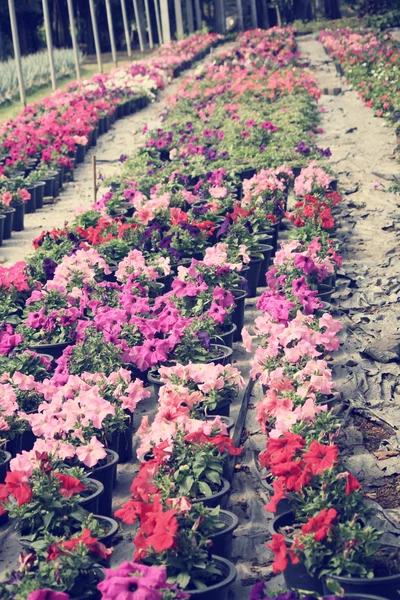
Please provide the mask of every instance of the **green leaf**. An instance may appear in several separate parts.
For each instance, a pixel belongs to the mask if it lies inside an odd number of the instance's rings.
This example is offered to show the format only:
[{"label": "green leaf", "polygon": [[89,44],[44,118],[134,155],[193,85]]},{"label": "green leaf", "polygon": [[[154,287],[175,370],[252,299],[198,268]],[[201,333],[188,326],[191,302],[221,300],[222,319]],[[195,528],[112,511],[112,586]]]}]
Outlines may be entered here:
[{"label": "green leaf", "polygon": [[221,483],[219,474],[217,472],[210,470],[209,469],[206,473],[206,477],[209,481],[218,485]]},{"label": "green leaf", "polygon": [[176,580],[178,584],[179,584],[182,589],[185,589],[189,583],[191,578],[190,574],[186,572],[181,572],[177,575]]},{"label": "green leaf", "polygon": [[199,485],[199,489],[204,496],[208,497],[212,496],[213,493],[210,487],[206,482],[202,481],[200,481],[198,485]]},{"label": "green leaf", "polygon": [[186,476],[182,481],[180,485],[180,493],[183,495],[189,495],[191,489],[194,483],[194,478],[191,476]]}]

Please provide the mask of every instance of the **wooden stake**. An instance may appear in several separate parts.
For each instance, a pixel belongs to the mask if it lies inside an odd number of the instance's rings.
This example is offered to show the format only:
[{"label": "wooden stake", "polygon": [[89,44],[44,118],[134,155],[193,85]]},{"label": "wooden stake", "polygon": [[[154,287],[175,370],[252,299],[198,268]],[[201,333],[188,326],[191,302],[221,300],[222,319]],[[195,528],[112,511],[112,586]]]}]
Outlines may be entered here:
[{"label": "wooden stake", "polygon": [[16,64],[19,85],[20,99],[22,104],[26,107],[26,97],[23,76],[21,60],[18,30],[15,12],[14,0],[8,0],[11,27],[13,44],[14,50],[14,56]]},{"label": "wooden stake", "polygon": [[97,199],[97,183],[96,164],[96,155],[93,155],[92,158],[92,164],[93,184],[93,191],[94,203],[96,203]]}]

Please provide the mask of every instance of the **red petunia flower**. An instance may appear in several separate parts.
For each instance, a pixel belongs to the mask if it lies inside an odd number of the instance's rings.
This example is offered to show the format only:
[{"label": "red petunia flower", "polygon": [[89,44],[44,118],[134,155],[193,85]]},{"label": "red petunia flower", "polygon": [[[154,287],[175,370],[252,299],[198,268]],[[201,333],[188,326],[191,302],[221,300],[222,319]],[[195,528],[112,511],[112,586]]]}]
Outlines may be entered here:
[{"label": "red petunia flower", "polygon": [[337,511],[332,508],[328,509],[322,509],[319,514],[315,517],[311,517],[307,523],[302,526],[302,533],[305,535],[312,533],[314,534],[313,537],[315,541],[322,541],[326,537],[330,530],[331,526],[337,515]]},{"label": "red petunia flower", "polygon": [[7,473],[5,481],[9,494],[13,496],[17,501],[19,507],[31,500],[33,493],[31,489],[27,483],[27,477],[25,472],[16,470]]},{"label": "red petunia flower", "polygon": [[87,487],[81,483],[79,479],[67,475],[62,473],[55,473],[56,478],[61,482],[61,486],[59,490],[60,494],[65,498],[71,498],[73,495],[78,494],[87,489]]},{"label": "red petunia flower", "polygon": [[302,456],[305,462],[310,465],[313,474],[319,474],[328,469],[334,466],[337,461],[339,453],[339,448],[335,445],[323,445],[314,440],[310,445],[308,451]]}]

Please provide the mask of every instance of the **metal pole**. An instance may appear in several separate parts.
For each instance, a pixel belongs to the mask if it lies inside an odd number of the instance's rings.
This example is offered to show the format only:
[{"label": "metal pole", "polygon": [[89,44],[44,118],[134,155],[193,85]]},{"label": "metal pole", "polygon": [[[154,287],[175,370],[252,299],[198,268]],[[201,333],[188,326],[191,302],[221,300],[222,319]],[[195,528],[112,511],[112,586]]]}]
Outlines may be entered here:
[{"label": "metal pole", "polygon": [[189,34],[193,33],[194,31],[194,22],[193,7],[192,0],[186,0],[187,22],[188,20],[188,30]]},{"label": "metal pole", "polygon": [[116,67],[117,65],[117,57],[115,41],[113,27],[112,13],[110,4],[110,0],[105,0],[107,18],[111,48],[113,61],[115,64]]},{"label": "metal pole", "polygon": [[72,0],[67,0],[68,9],[70,26],[70,32],[71,36],[74,55],[75,62],[76,74],[77,78],[80,79],[81,75],[80,71],[79,52],[76,38],[75,25],[74,17],[73,2]]},{"label": "metal pole", "polygon": [[138,8],[138,5],[137,0],[133,0],[134,12],[138,31],[139,43],[141,52],[145,51],[144,50],[144,45],[141,18]]},{"label": "metal pole", "polygon": [[92,23],[93,33],[95,45],[97,61],[99,72],[103,72],[103,67],[102,63],[100,43],[99,39],[98,32],[95,7],[94,0],[89,0],[89,3]]},{"label": "metal pole", "polygon": [[182,12],[181,0],[174,0],[175,13],[176,25],[177,37],[178,39],[182,39],[184,35],[183,23]]},{"label": "metal pole", "polygon": [[252,26],[253,28],[257,28],[258,27],[257,10],[256,4],[256,0],[251,0],[251,10],[252,22]]},{"label": "metal pole", "polygon": [[224,0],[215,0],[214,6],[215,8],[215,23],[217,32],[223,34],[225,33],[226,26],[225,7]]},{"label": "metal pole", "polygon": [[47,0],[42,0],[43,11],[44,15],[44,21],[46,36],[47,47],[48,51],[51,80],[53,90],[55,90],[57,86],[53,55],[52,37],[51,30],[51,23],[49,13]]},{"label": "metal pole", "polygon": [[152,50],[154,45],[153,42],[152,27],[150,15],[149,4],[149,0],[144,0],[145,4],[146,20],[147,20],[148,34],[150,50],[151,48]]},{"label": "metal pole", "polygon": [[130,38],[128,22],[126,9],[125,0],[121,0],[121,7],[123,20],[124,30],[126,40],[127,50],[128,57],[130,58],[132,54],[131,49]]},{"label": "metal pole", "polygon": [[164,43],[170,43],[171,39],[170,28],[169,13],[168,4],[168,0],[160,0],[161,23],[162,25],[163,39]]},{"label": "metal pole", "polygon": [[18,29],[16,19],[15,11],[14,0],[8,0],[11,27],[15,61],[16,63],[19,86],[20,98],[22,104],[26,107],[26,97],[24,85],[22,68],[20,50],[18,33]]},{"label": "metal pole", "polygon": [[93,198],[95,204],[97,200],[97,186],[96,159],[96,155],[92,155],[92,168],[93,188]]},{"label": "metal pole", "polygon": [[163,39],[162,35],[161,26],[160,16],[158,0],[154,0],[155,11],[156,15],[157,31],[158,32],[159,44],[162,45],[163,43]]},{"label": "metal pole", "polygon": [[238,15],[238,27],[239,31],[243,31],[244,29],[243,11],[242,0],[236,0],[237,11]]},{"label": "metal pole", "polygon": [[196,21],[196,30],[200,30],[202,26],[202,20],[200,4],[199,0],[194,0],[195,9]]}]

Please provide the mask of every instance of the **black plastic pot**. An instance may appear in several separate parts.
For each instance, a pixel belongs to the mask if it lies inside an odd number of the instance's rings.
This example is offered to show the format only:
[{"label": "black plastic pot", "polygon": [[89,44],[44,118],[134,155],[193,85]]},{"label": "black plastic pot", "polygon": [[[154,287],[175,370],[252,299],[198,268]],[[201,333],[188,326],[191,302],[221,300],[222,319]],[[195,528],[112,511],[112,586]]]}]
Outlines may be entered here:
[{"label": "black plastic pot", "polygon": [[94,479],[90,479],[89,483],[90,489],[93,492],[80,501],[78,504],[90,513],[97,514],[99,510],[99,499],[104,491],[104,487],[102,483]]},{"label": "black plastic pot", "polygon": [[213,354],[218,352],[218,356],[215,358],[211,358],[204,363],[208,364],[213,363],[215,364],[224,365],[228,364],[233,352],[232,348],[229,348],[223,345],[219,344],[211,343],[210,345]]},{"label": "black plastic pot", "polygon": [[4,225],[3,236],[3,240],[6,240],[11,238],[12,233],[14,216],[15,210],[12,206],[7,209],[3,209],[2,213],[0,213],[5,215]]},{"label": "black plastic pot", "polygon": [[[322,581],[315,576],[310,575],[302,563],[293,564],[288,556],[288,565],[283,574],[286,586],[289,589],[300,589],[318,593],[319,595],[323,595],[323,588]],[[274,533],[282,533],[280,528],[293,524],[295,515],[294,511],[288,511],[276,517],[271,524],[271,531]],[[291,546],[293,541],[290,537],[285,536],[285,541],[287,546]]]},{"label": "black plastic pot", "polygon": [[4,483],[9,466],[9,464],[12,458],[11,454],[8,451],[4,451],[5,457],[4,461],[0,464],[0,483]]},{"label": "black plastic pot", "polygon": [[35,213],[36,211],[36,189],[34,186],[30,185],[26,188],[29,193],[31,194],[31,198],[26,202],[25,207],[25,214]]},{"label": "black plastic pot", "polygon": [[259,251],[263,257],[261,264],[258,282],[258,287],[266,287],[266,274],[269,269],[272,255],[274,250],[273,246],[269,245],[259,244]]},{"label": "black plastic pot", "polygon": [[239,522],[238,518],[234,513],[224,510],[220,510],[219,517],[219,521],[224,524],[224,529],[219,530],[219,532],[209,536],[213,543],[211,549],[212,554],[215,554],[229,560],[231,556],[232,552],[233,533],[237,527]]},{"label": "black plastic pot", "polygon": [[127,428],[124,432],[120,434],[119,439],[118,449],[119,461],[121,463],[125,463],[131,460],[133,456],[133,427],[134,417],[132,412],[128,410],[124,410],[125,414],[128,415],[129,419],[127,423]]},{"label": "black plastic pot", "polygon": [[230,413],[230,409],[231,403],[227,400],[226,402],[218,404],[213,410],[209,410],[208,409],[207,414],[213,416],[220,416],[229,417]]},{"label": "black plastic pot", "polygon": [[99,499],[99,514],[109,517],[112,513],[112,497],[114,484],[116,477],[117,464],[119,459],[118,453],[107,448],[107,461],[105,465],[93,469],[89,476],[90,478],[101,482],[104,487],[104,491],[102,495]]},{"label": "black plastic pot", "polygon": [[327,286],[329,285],[320,284],[318,287],[318,291],[317,296],[320,300],[324,302],[329,303],[331,302],[331,297],[333,292],[335,291],[333,287]]},{"label": "black plastic pot", "polygon": [[173,280],[173,273],[169,275],[161,276],[156,279],[156,282],[161,283],[164,285],[163,293],[166,293],[170,291]]},{"label": "black plastic pot", "polygon": [[64,343],[44,344],[29,345],[29,349],[36,352],[40,354],[47,354],[52,356],[54,360],[58,359],[62,354],[64,349],[68,347],[71,343],[65,342]]},{"label": "black plastic pot", "polygon": [[[49,171],[46,176],[43,177],[42,180],[45,184],[44,192],[44,196],[54,198],[56,195],[56,178],[58,181],[58,176],[56,172]],[[57,192],[58,190],[58,183],[57,185]]]},{"label": "black plastic pot", "polygon": [[241,332],[243,328],[244,324],[244,319],[245,299],[248,293],[244,290],[238,289],[230,289],[235,298],[235,308],[232,314],[232,322],[236,325],[237,329],[233,337],[234,342],[242,340]]},{"label": "black plastic pot", "polygon": [[203,503],[205,506],[212,507],[220,506],[225,499],[230,489],[230,484],[225,478],[221,477],[222,486],[220,491],[216,492],[211,496],[207,497],[203,497],[191,499],[192,504]]},{"label": "black plastic pot", "polygon": [[25,230],[24,229],[24,220],[25,210],[25,206],[22,202],[14,206],[15,210],[13,221],[13,231],[17,231],[17,232]]},{"label": "black plastic pot", "polygon": [[222,572],[222,577],[221,581],[202,590],[192,590],[184,589],[185,593],[189,594],[193,600],[227,600],[229,589],[237,577],[236,567],[229,561],[225,558],[213,555],[212,557],[214,560],[218,569]]},{"label": "black plastic pot", "polygon": [[86,146],[82,145],[83,144],[78,144],[76,147],[76,163],[79,164],[83,162],[84,162],[86,150]]},{"label": "black plastic pot", "polygon": [[248,283],[248,298],[254,298],[257,293],[257,288],[260,275],[261,265],[263,261],[263,255],[253,255],[249,264],[249,268],[246,274],[246,279]]},{"label": "black plastic pot", "polygon": [[[275,513],[274,513],[276,517],[288,512],[293,509],[288,498],[282,498],[277,504],[277,509]],[[274,489],[272,485],[264,477],[263,479],[260,474],[260,482],[262,486],[268,493],[270,497],[274,495]]]},{"label": "black plastic pot", "polygon": [[4,245],[3,244],[4,228],[5,220],[6,218],[4,214],[0,214],[0,246]]},{"label": "black plastic pot", "polygon": [[16,436],[13,440],[9,440],[6,445],[6,451],[10,453],[13,458],[22,451],[22,444],[23,434]]},{"label": "black plastic pot", "polygon": [[31,186],[35,188],[35,195],[36,209],[38,210],[42,208],[43,208],[43,202],[45,187],[46,185],[44,181],[34,181],[36,182],[32,182]]},{"label": "black plastic pot", "polygon": [[279,222],[274,224],[271,223],[268,228],[268,234],[272,236],[273,240],[271,244],[272,245],[274,249],[274,253],[275,253],[278,247],[278,241],[280,224]]},{"label": "black plastic pot", "polygon": [[222,333],[215,337],[211,337],[211,342],[216,344],[221,343],[225,346],[232,349],[235,332],[236,334],[237,326],[233,323],[232,323],[227,332]]},{"label": "black plastic pot", "polygon": [[[323,589],[324,595],[328,595],[332,594],[327,585],[327,580],[330,579],[336,583],[338,583],[344,591],[345,597],[348,598],[352,597],[357,594],[362,594],[363,599],[364,598],[368,597],[368,593],[372,593],[376,591],[383,598],[387,600],[398,600],[400,591],[400,574],[383,577],[378,577],[370,579],[364,578],[356,578],[337,576],[324,577],[323,582]],[[363,593],[367,594],[365,597]]]},{"label": "black plastic pot", "polygon": [[323,285],[334,288],[336,287],[336,273],[335,273],[331,275],[330,275],[323,280]]},{"label": "black plastic pot", "polygon": [[22,450],[29,452],[33,447],[37,439],[37,438],[33,433],[31,429],[24,431],[23,435],[22,436]]}]

